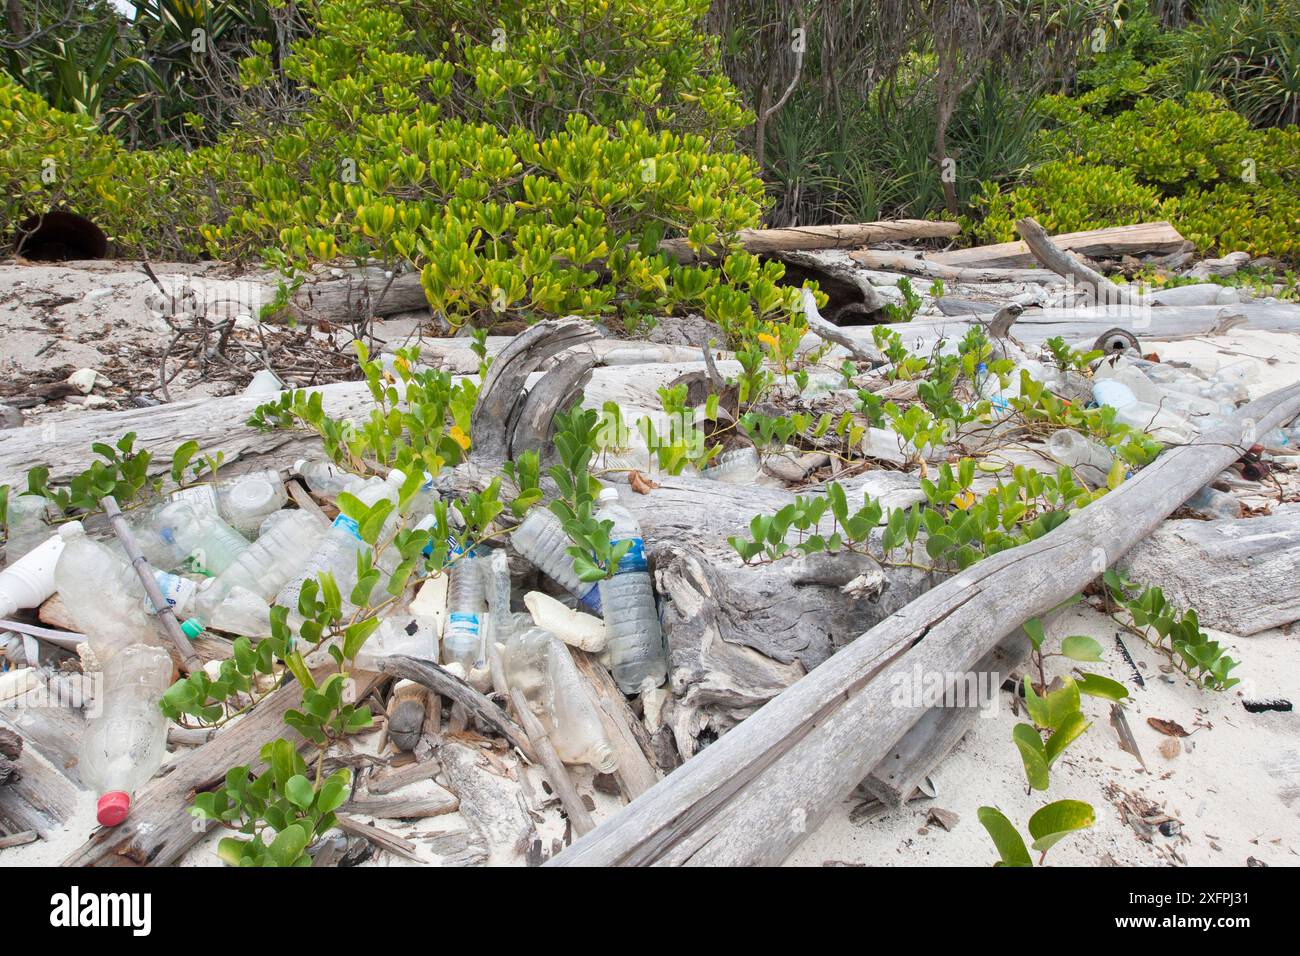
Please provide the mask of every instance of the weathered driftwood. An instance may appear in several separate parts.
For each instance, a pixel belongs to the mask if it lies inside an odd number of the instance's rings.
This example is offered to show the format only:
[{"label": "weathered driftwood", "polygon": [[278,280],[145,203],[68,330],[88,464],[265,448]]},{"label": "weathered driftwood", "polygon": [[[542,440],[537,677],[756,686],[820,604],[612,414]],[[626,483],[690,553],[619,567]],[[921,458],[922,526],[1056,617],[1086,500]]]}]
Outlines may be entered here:
[{"label": "weathered driftwood", "polygon": [[558,797],[575,832],[582,835],[594,829],[594,821],[577,790],[569,773],[558,754],[547,732],[530,709],[521,691],[517,688],[512,688],[510,697],[513,708],[530,740],[553,790]]},{"label": "weathered driftwood", "polygon": [[45,839],[62,829],[77,809],[80,791],[67,776],[48,762],[33,747],[27,747],[15,758],[0,757],[0,763],[11,763],[15,773],[0,786],[0,830],[11,832],[34,830]]},{"label": "weathered driftwood", "polygon": [[385,674],[417,682],[463,706],[472,714],[481,719],[504,737],[531,760],[536,759],[526,734],[502,709],[482,694],[438,665],[402,655],[392,655],[382,659],[379,666]]},{"label": "weathered driftwood", "polygon": [[1201,624],[1244,636],[1300,620],[1300,510],[1292,508],[1270,515],[1248,519],[1178,520],[1165,522],[1140,543],[1120,563],[1125,576],[1138,582],[1160,586],[1166,597],[1181,608],[1195,607]]},{"label": "weathered driftwood", "polygon": [[[285,712],[300,705],[302,687],[292,682],[274,691],[240,720],[227,727],[210,742],[192,750],[173,762],[169,772],[146,785],[137,793],[127,820],[115,827],[99,829],[63,862],[70,866],[137,865],[172,865],[215,824],[197,821],[185,811],[196,792],[208,790],[220,784],[229,768],[241,765],[259,766],[261,746],[281,736],[305,746],[301,737],[282,722]],[[354,671],[357,699],[364,699],[381,679],[380,675],[363,671]],[[333,664],[316,672],[319,679],[333,669]]]},{"label": "weathered driftwood", "polygon": [[822,317],[810,290],[804,288],[800,290],[804,317],[811,332],[824,340],[843,346],[855,360],[877,364],[881,357],[877,349],[867,349],[858,339],[845,332],[838,326]]},{"label": "weathered driftwood", "polygon": [[1043,228],[1032,217],[1017,221],[1017,230],[1035,258],[1051,270],[1070,280],[1089,294],[1091,302],[1097,304],[1137,304],[1140,300],[1139,295],[1110,281],[1107,277],[1054,243]]},{"label": "weathered driftwood", "polygon": [[556,865],[675,864],[771,864],[781,861],[902,739],[921,714],[893,705],[893,685],[919,665],[924,673],[958,674],[967,671],[1028,617],[1045,613],[1083,588],[1104,567],[1119,559],[1183,501],[1243,452],[1243,434],[1274,426],[1300,412],[1300,384],[1250,403],[1229,426],[1196,443],[1170,450],[1115,491],[1072,516],[1070,520],[1040,539],[992,556],[941,583],[852,643],[557,858]]},{"label": "weathered driftwood", "polygon": [[[1167,254],[1181,251],[1188,243],[1169,222],[1156,222],[1056,235],[1052,240],[1058,247],[1094,258],[1112,258],[1126,255]],[[1023,241],[952,250],[926,255],[930,261],[950,266],[981,268],[1017,268],[1032,267],[1036,264],[1034,256]]]},{"label": "weathered driftwood", "polygon": [[[931,706],[862,782],[862,787],[889,806],[901,806],[914,794],[918,787],[975,724],[982,713],[996,713],[983,710],[991,702],[969,699],[970,687],[963,687],[964,701],[950,701],[946,706]],[[989,690],[997,694],[1003,678],[1023,663],[1031,648],[1028,637],[1020,630],[1009,635],[981,660],[969,675],[962,675],[967,680],[973,676],[977,683],[977,694]]]},{"label": "weathered driftwood", "polygon": [[459,803],[455,796],[436,785],[432,785],[432,791],[410,796],[395,795],[387,796],[356,795],[344,805],[343,811],[361,816],[388,819],[420,819],[452,813],[458,809]]},{"label": "weathered driftwood", "polygon": [[456,739],[444,738],[439,750],[439,757],[447,777],[450,789],[460,801],[460,812],[472,828],[484,838],[493,849],[514,856],[522,855],[535,838],[536,832],[532,819],[522,800],[518,784],[493,772],[481,757],[477,747]]},{"label": "weathered driftwood", "polygon": [[[923,220],[897,220],[843,225],[741,230],[736,239],[746,251],[760,255],[796,250],[844,249],[857,248],[879,242],[955,237],[961,231],[957,223]],[[685,239],[671,239],[660,243],[660,248],[684,263],[696,261],[697,257]]]},{"label": "weathered driftwood", "polygon": [[1060,277],[1049,269],[1033,268],[1016,269],[1008,268],[979,268],[948,265],[923,256],[918,253],[883,250],[860,250],[849,253],[851,259],[866,269],[900,273],[945,281],[977,284],[994,282],[1050,284],[1059,283]]},{"label": "weathered driftwood", "polygon": [[375,772],[366,780],[366,793],[377,795],[389,794],[405,786],[435,777],[440,772],[440,766],[435,759],[413,761],[403,766]]},{"label": "weathered driftwood", "polygon": [[883,309],[886,303],[869,279],[846,252],[839,250],[779,253],[774,256],[787,265],[785,281],[791,284],[801,284],[804,279],[816,279],[819,288],[828,298],[826,313],[828,319],[842,323],[849,314],[872,315]]},{"label": "weathered driftwood", "polygon": [[599,715],[607,737],[615,751],[619,765],[614,777],[625,799],[632,800],[652,787],[660,778],[649,733],[629,707],[626,698],[618,689],[609,673],[592,654],[573,648],[568,649],[579,669],[587,679],[592,699],[597,705]]},{"label": "weathered driftwood", "polygon": [[377,848],[396,854],[417,863],[425,863],[416,852],[415,844],[385,830],[363,822],[343,813],[338,813],[337,818],[339,827],[343,832],[365,839]]}]

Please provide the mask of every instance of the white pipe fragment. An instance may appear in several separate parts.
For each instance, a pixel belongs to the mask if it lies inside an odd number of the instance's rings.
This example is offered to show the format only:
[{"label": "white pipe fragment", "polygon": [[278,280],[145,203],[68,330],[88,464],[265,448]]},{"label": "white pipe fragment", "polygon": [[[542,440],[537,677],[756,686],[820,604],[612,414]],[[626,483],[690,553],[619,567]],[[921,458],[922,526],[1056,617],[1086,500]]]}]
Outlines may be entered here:
[{"label": "white pipe fragment", "polygon": [[541,592],[532,591],[525,596],[524,603],[533,619],[535,625],[553,634],[568,645],[593,653],[598,653],[605,648],[607,636],[604,622],[594,616],[568,608],[559,601]]}]

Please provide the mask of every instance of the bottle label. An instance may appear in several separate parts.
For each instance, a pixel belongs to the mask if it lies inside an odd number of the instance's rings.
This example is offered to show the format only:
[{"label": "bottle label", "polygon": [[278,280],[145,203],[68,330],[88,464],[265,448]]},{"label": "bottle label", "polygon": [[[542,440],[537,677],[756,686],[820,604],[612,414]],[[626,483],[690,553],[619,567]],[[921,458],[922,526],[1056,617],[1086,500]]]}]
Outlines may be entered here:
[{"label": "bottle label", "polygon": [[[631,572],[643,572],[648,570],[648,565],[645,557],[643,538],[631,538],[631,546],[620,561],[617,569],[616,574]],[[617,539],[611,544],[617,544],[629,539]]]},{"label": "bottle label", "polygon": [[477,636],[479,630],[479,622],[477,614],[462,612],[450,612],[448,622],[450,626],[457,626],[462,630]]},{"label": "bottle label", "polygon": [[173,492],[170,497],[172,501],[186,500],[209,508],[213,511],[217,511],[218,499],[216,488],[213,484],[204,484],[191,487],[179,489]]},{"label": "bottle label", "polygon": [[333,527],[338,528],[345,531],[357,539],[361,540],[358,523],[353,519],[341,513],[333,520]]},{"label": "bottle label", "polygon": [[[162,595],[170,607],[174,609],[187,604],[194,592],[196,587],[194,582],[178,575],[155,570],[154,575]],[[144,607],[147,613],[154,615],[157,611],[147,594],[144,600]]]}]

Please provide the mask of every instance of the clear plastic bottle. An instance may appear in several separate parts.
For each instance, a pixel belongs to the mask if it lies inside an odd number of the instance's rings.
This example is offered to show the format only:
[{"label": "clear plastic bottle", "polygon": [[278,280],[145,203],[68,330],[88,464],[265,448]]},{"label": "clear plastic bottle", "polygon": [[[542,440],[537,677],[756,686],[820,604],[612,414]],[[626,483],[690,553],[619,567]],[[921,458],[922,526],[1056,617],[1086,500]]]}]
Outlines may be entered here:
[{"label": "clear plastic bottle", "polygon": [[172,494],[172,499],[189,501],[215,512],[232,527],[243,534],[253,534],[267,516],[283,507],[288,497],[279,473],[273,469],[266,469],[180,490]]},{"label": "clear plastic bottle", "polygon": [[739,484],[748,484],[753,482],[759,475],[760,462],[757,450],[751,445],[720,453],[702,473],[702,477],[718,481]]},{"label": "clear plastic bottle", "polygon": [[313,493],[331,497],[350,489],[361,477],[344,470],[326,459],[300,459],[294,465],[293,472],[304,479]]},{"label": "clear plastic bottle", "polygon": [[574,595],[586,607],[598,615],[601,611],[600,592],[596,585],[581,581],[574,570],[573,559],[567,551],[572,544],[558,517],[544,507],[533,507],[524,520],[511,534],[511,544],[521,554],[546,575]]},{"label": "clear plastic bottle", "polygon": [[48,522],[49,516],[47,502],[43,496],[21,494],[10,498],[7,511],[7,536],[4,549],[6,564],[11,565],[48,538],[53,532]]},{"label": "clear plastic bottle", "polygon": [[1114,458],[1109,450],[1072,429],[1060,429],[1051,435],[1048,445],[1048,452],[1055,461],[1073,469],[1082,479],[1095,487],[1105,485]]},{"label": "clear plastic bottle", "polygon": [[153,509],[141,520],[136,523],[141,536],[151,541],[146,555],[152,559],[151,552],[167,553],[171,557],[167,571],[185,567],[200,574],[219,575],[250,545],[249,540],[231,527],[203,502],[182,499],[165,503]]},{"label": "clear plastic bottle", "polygon": [[1185,502],[1185,506],[1209,517],[1218,518],[1237,518],[1241,517],[1243,509],[1240,501],[1234,496],[1218,490],[1207,484]]},{"label": "clear plastic bottle", "polygon": [[164,648],[135,644],[124,648],[109,661],[104,662],[97,695],[99,715],[87,721],[78,767],[82,780],[98,793],[97,818],[102,826],[117,826],[128,816],[133,792],[155,775],[166,752],[166,719],[158,705],[162,695],[170,685],[173,673],[172,660]]},{"label": "clear plastic bottle", "polygon": [[653,586],[644,552],[644,544],[639,526],[633,515],[619,503],[617,488],[607,487],[600,490],[599,499],[602,506],[596,515],[597,520],[614,522],[609,535],[612,544],[631,540],[631,546],[621,561],[613,577],[600,581],[601,601],[607,632],[612,674],[620,689],[627,694],[637,693],[648,680],[655,686],[662,684],[667,675],[667,660],[662,630],[657,611]]},{"label": "clear plastic bottle", "polygon": [[87,537],[80,521],[71,521],[60,526],[59,532],[64,541],[64,547],[55,567],[55,585],[70,618],[78,631],[84,633],[95,657],[103,665],[124,648],[133,644],[161,644],[161,639],[144,607],[148,599],[136,572],[110,547]]},{"label": "clear plastic bottle", "polygon": [[[315,579],[320,573],[331,572],[344,599],[344,607],[351,607],[348,597],[356,582],[356,555],[365,545],[360,536],[358,524],[341,512],[320,540],[316,552],[283,586],[276,595],[276,603],[296,609],[301,589],[306,580]],[[394,468],[385,479],[368,482],[356,491],[357,498],[369,507],[383,499],[396,501],[406,475]]]},{"label": "clear plastic bottle", "polygon": [[212,614],[234,587],[240,587],[268,601],[275,596],[297,571],[305,565],[326,533],[326,527],[315,517],[303,510],[287,510],[284,518],[278,520],[261,536],[240,554],[221,574],[203,583],[198,590],[197,608],[200,619],[210,624]]},{"label": "clear plastic bottle", "polygon": [[485,591],[479,561],[472,549],[464,554],[454,544],[448,558],[452,561],[449,568],[448,615],[443,634],[443,663],[460,663],[468,675],[482,656],[482,618],[486,610]]},{"label": "clear plastic bottle", "polygon": [[506,680],[511,688],[519,690],[547,733],[562,761],[569,764],[587,764],[602,773],[612,773],[618,766],[617,758],[593,704],[586,691],[586,680],[578,670],[565,646],[553,635],[541,628],[533,627],[517,631],[505,644],[503,659]]}]

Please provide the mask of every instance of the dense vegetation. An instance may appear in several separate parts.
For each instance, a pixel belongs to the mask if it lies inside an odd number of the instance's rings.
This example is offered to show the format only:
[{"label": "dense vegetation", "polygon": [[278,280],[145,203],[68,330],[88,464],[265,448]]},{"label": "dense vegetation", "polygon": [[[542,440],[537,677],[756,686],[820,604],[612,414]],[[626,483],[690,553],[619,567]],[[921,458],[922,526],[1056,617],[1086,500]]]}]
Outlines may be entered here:
[{"label": "dense vegetation", "polygon": [[656,253],[659,238],[685,235],[695,247],[717,246],[746,225],[859,220],[898,215],[960,217],[970,242],[1008,239],[1016,217],[1031,214],[1055,231],[1169,218],[1205,252],[1241,250],[1300,260],[1300,0],[1104,3],[1099,0],[909,0],[869,5],[823,0],[495,0],[137,1],[129,23],[103,2],[10,0],[0,95],[0,241],[11,246],[16,223],[52,207],[70,208],[101,224],[123,256],[254,258],[294,271],[316,260],[375,257],[420,268],[431,304],[454,323],[581,313],[617,315],[630,324],[676,308],[698,310],[752,341],[792,310],[778,270],[735,255],[719,269],[678,265]]}]

